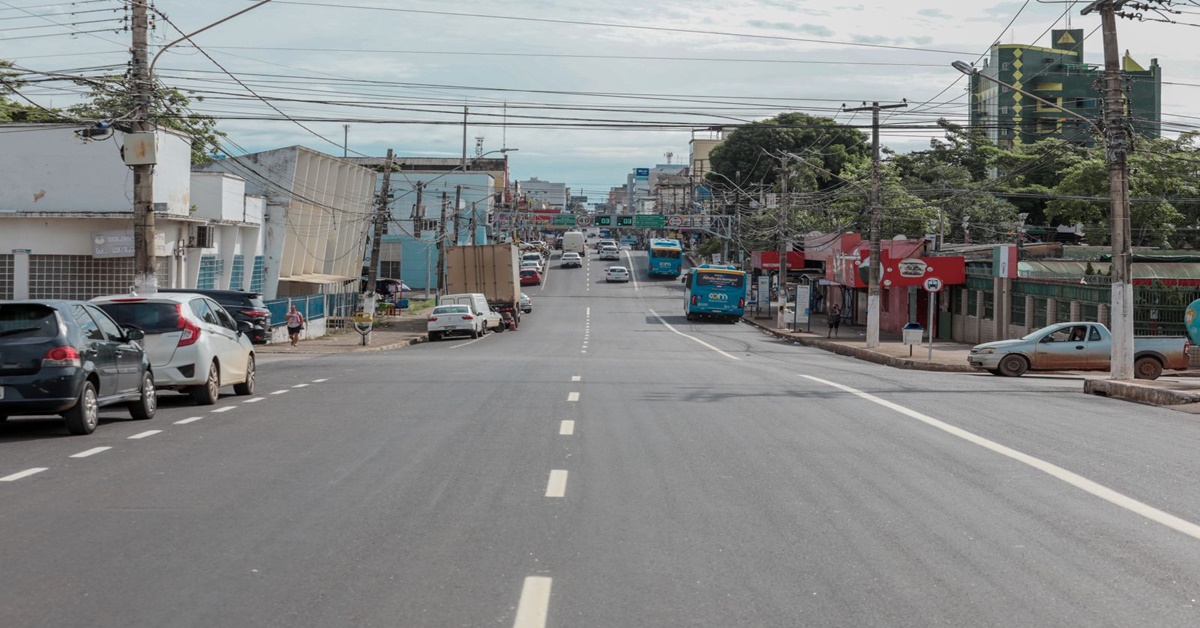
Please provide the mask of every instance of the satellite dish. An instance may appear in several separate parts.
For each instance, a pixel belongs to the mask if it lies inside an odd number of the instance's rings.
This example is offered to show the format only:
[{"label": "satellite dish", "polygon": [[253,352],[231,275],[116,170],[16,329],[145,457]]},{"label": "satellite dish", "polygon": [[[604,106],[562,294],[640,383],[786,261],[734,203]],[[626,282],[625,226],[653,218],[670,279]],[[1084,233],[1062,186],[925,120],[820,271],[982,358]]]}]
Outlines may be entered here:
[{"label": "satellite dish", "polygon": [[906,235],[902,234],[899,234],[891,238],[895,241],[903,241],[908,239]]}]

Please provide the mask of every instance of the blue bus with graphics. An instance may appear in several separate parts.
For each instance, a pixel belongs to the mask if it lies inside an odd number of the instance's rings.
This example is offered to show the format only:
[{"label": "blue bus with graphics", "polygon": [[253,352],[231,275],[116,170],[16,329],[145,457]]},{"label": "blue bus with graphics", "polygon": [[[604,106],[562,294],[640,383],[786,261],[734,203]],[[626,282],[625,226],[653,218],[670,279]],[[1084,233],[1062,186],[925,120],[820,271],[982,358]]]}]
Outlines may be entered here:
[{"label": "blue bus with graphics", "polygon": [[662,276],[677,277],[681,274],[683,251],[681,243],[674,239],[653,238],[649,241],[648,252],[649,263],[647,272],[652,276]]},{"label": "blue bus with graphics", "polygon": [[686,285],[684,311],[687,320],[693,320],[704,317],[720,318],[735,323],[743,316],[747,292],[746,273],[730,265],[711,265],[705,264],[690,269],[681,281]]}]

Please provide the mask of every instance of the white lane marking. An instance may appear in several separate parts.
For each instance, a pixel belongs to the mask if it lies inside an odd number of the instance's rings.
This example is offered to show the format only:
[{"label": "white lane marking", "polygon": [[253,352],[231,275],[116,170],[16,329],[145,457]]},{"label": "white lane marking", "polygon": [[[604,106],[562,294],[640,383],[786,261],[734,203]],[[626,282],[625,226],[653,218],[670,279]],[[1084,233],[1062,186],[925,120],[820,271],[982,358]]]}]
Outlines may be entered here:
[{"label": "white lane marking", "polygon": [[567,401],[570,402],[578,401],[580,396],[580,392],[570,392],[568,395]]},{"label": "white lane marking", "polygon": [[588,352],[585,350],[581,350],[582,355],[583,354],[585,354]]},{"label": "white lane marking", "polygon": [[544,628],[547,622],[549,601],[552,585],[552,578],[536,576],[525,577],[513,628]]},{"label": "white lane marking", "polygon": [[455,349],[469,345],[489,338],[493,334],[490,334],[486,336],[481,336],[478,338],[474,339],[455,345],[451,346],[450,349]]},{"label": "white lane marking", "polygon": [[47,470],[49,468],[32,468],[4,477],[0,477],[0,482],[10,482],[25,478]]},{"label": "white lane marking", "polygon": [[590,318],[590,307],[586,307],[586,316],[589,316]]},{"label": "white lane marking", "polygon": [[575,422],[574,420],[563,420],[561,423],[559,435],[573,435]]},{"label": "white lane marking", "polygon": [[329,380],[327,379],[329,378],[324,378],[320,379],[316,379],[311,382],[313,383],[321,383]]},{"label": "white lane marking", "polygon": [[96,447],[70,456],[68,457],[75,458],[85,458],[108,450],[112,448],[108,446],[104,446],[100,447]]},{"label": "white lane marking", "polygon": [[740,361],[740,358],[732,355],[706,342],[688,334],[682,333],[669,324],[651,308],[650,313],[654,316],[665,326],[671,331],[686,338],[690,339],[724,356],[733,360]]},{"label": "white lane marking", "polygon": [[271,393],[272,395],[276,395],[283,394],[289,392],[286,388],[282,390],[278,390]]},{"label": "white lane marking", "polygon": [[180,425],[189,424],[203,419],[205,417],[199,416],[195,416],[197,417],[192,417],[177,421],[173,424]]},{"label": "white lane marking", "polygon": [[229,411],[234,409],[236,407],[232,406],[227,406],[225,407],[224,407],[212,410],[212,413],[221,413]]},{"label": "white lane marking", "polygon": [[969,442],[1029,466],[1110,503],[1194,538],[1200,539],[1200,525],[1188,521],[1155,508],[1054,464],[1024,453],[892,402],[841,384],[815,377],[803,375],[807,379],[850,393],[863,399],[890,409]]},{"label": "white lane marking", "polygon": [[265,399],[265,397],[256,397],[244,401],[243,403],[255,403],[261,401]]},{"label": "white lane marking", "polygon": [[563,497],[565,493],[568,474],[568,470],[551,470],[545,495],[547,497]]},{"label": "white lane marking", "polygon": [[581,380],[581,376],[575,375],[576,376],[572,376],[571,379],[572,382],[576,382]]},{"label": "white lane marking", "polygon": [[144,432],[130,436],[128,439],[141,439],[158,434],[162,432],[162,430],[149,430]]},{"label": "white lane marking", "polygon": [[309,386],[309,384],[305,383],[295,385],[291,387],[294,388],[301,388]]},{"label": "white lane marking", "polygon": [[624,252],[629,264],[629,276],[632,281],[634,285],[635,291],[640,291],[639,285],[636,279],[636,274],[633,261],[632,262],[631,252],[627,250]]}]

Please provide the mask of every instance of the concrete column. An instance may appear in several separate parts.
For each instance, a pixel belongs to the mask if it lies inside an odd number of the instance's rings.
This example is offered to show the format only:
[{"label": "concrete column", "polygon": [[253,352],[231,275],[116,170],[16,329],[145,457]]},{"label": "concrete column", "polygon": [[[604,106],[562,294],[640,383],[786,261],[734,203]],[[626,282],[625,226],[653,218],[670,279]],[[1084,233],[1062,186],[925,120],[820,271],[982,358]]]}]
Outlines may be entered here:
[{"label": "concrete column", "polygon": [[22,300],[30,298],[30,249],[13,249],[13,300]]},{"label": "concrete column", "polygon": [[1049,325],[1057,323],[1057,298],[1048,298],[1046,302],[1047,311],[1046,322]]},{"label": "concrete column", "polygon": [[984,318],[985,296],[983,291],[975,291],[976,307],[976,337],[982,340],[984,336],[983,332],[984,324],[983,322]]},{"label": "concrete column", "polygon": [[1101,304],[1098,307],[1097,317],[1099,322],[1103,323],[1107,326],[1109,326],[1109,314],[1110,306]]},{"label": "concrete column", "polygon": [[1029,331],[1033,326],[1034,316],[1035,298],[1030,295],[1024,296],[1025,302],[1025,319],[1023,323],[1024,327]]},{"label": "concrete column", "polygon": [[1070,307],[1070,320],[1065,322],[1074,322],[1080,320],[1081,304],[1077,301],[1072,301]]}]

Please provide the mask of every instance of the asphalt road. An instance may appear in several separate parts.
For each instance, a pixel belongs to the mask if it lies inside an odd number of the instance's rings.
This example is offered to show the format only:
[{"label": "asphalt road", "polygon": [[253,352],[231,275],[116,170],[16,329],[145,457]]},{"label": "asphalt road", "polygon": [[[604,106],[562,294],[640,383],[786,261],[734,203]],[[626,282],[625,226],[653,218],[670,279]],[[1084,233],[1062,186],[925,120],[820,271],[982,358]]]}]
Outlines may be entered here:
[{"label": "asphalt road", "polygon": [[423,344],[397,351],[263,360],[256,398],[225,396],[211,409],[166,396],[155,420],[135,423],[113,409],[93,436],[68,438],[57,420],[16,419],[0,425],[0,479],[44,469],[0,484],[0,627],[203,626],[1192,626],[1200,624],[1200,460],[1200,426],[1191,415],[1083,395],[1075,381],[899,371],[781,342],[746,325],[684,321],[679,283],[645,278],[643,255],[632,253],[636,282],[606,285],[596,259],[580,270],[551,267],[545,286],[526,288],[535,305],[517,332]]}]

